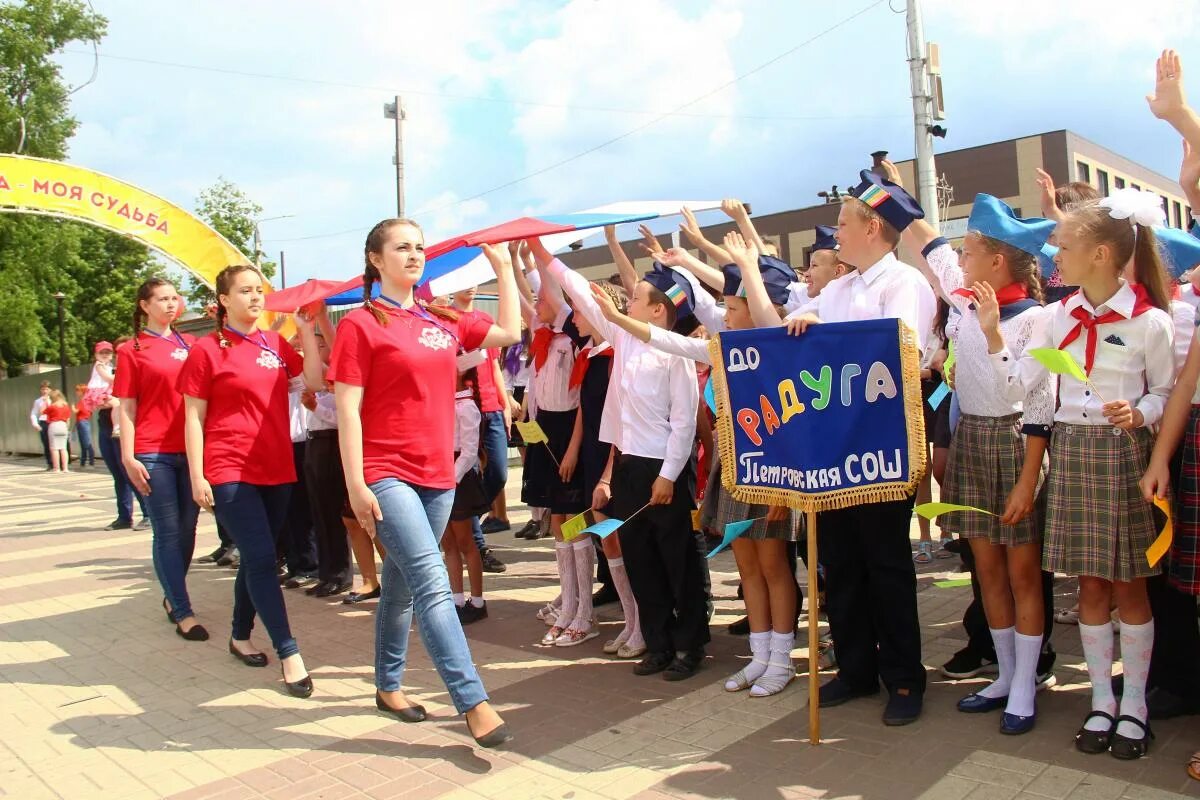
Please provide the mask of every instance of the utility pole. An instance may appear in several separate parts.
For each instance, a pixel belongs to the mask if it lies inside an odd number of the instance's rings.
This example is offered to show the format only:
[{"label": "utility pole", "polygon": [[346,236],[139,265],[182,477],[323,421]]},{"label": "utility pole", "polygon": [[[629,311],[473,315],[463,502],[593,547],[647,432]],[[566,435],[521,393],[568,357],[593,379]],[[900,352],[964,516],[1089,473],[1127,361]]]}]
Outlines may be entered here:
[{"label": "utility pole", "polygon": [[280,269],[280,288],[286,288],[286,279],[285,256],[284,251],[280,251],[280,257],[279,261]]},{"label": "utility pole", "polygon": [[937,228],[940,222],[939,208],[937,194],[937,181],[933,151],[933,129],[934,125],[933,98],[930,88],[929,62],[926,57],[926,46],[923,34],[919,0],[907,0],[907,12],[906,16],[910,77],[913,104],[918,200],[924,210],[926,222]]},{"label": "utility pole", "polygon": [[405,201],[403,143],[403,123],[406,117],[401,96],[397,95],[392,103],[385,103],[384,108],[384,118],[395,120],[395,152],[393,159],[396,171],[397,217],[405,218]]}]

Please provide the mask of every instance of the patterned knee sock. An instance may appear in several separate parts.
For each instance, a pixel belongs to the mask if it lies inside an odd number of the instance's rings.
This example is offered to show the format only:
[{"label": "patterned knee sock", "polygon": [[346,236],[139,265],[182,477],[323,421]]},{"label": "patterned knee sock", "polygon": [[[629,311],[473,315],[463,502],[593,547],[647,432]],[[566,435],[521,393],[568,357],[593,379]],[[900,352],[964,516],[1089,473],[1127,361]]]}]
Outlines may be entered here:
[{"label": "patterned knee sock", "polygon": [[609,568],[613,583],[618,595],[624,616],[625,624],[620,634],[616,637],[619,642],[628,642],[636,626],[636,604],[622,557],[608,559]]},{"label": "patterned knee sock", "polygon": [[574,551],[570,543],[564,542],[556,542],[555,549],[561,589],[561,607],[557,617],[556,626],[566,628],[574,619],[577,601],[576,576],[574,564]]},{"label": "patterned knee sock", "polygon": [[592,592],[595,564],[595,549],[589,537],[581,538],[573,543],[577,598],[575,614],[570,627],[584,631],[591,629],[593,615]]},{"label": "patterned knee sock", "polygon": [[[1111,684],[1113,660],[1113,635],[1111,621],[1098,625],[1086,625],[1081,621],[1078,625],[1080,632],[1086,664],[1092,686],[1092,710],[1105,712],[1115,717],[1117,710],[1117,705]],[[1100,732],[1109,730],[1110,724],[1102,718],[1091,718],[1085,725],[1086,729]]]},{"label": "patterned knee sock", "polygon": [[[1122,620],[1119,634],[1124,678],[1124,687],[1120,705],[1120,715],[1127,715],[1146,722],[1148,717],[1145,694],[1154,636],[1153,620],[1140,624],[1131,624]],[[1130,738],[1139,739],[1144,736],[1144,731],[1133,723],[1121,722],[1116,733]]]}]

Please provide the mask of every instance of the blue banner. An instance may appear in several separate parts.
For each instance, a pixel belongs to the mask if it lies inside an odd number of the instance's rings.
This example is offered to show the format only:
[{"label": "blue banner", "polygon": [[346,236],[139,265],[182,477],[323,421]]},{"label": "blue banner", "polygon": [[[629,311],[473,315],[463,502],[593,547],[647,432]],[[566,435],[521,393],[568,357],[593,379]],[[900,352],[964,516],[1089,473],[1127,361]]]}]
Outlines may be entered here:
[{"label": "blue banner", "polygon": [[905,497],[913,492],[926,468],[924,424],[918,349],[914,334],[895,318],[860,322],[816,324],[800,335],[791,335],[782,327],[723,332],[711,341],[724,486],[739,500],[818,511]]}]

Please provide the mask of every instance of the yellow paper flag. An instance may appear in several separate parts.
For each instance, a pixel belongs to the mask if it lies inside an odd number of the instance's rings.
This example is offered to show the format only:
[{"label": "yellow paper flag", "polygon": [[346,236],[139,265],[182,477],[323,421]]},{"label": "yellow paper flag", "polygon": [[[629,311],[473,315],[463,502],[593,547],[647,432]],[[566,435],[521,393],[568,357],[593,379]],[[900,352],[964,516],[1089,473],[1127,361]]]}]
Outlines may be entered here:
[{"label": "yellow paper flag", "polygon": [[595,524],[596,519],[594,514],[590,509],[562,523],[561,530],[564,541],[571,541],[578,537],[585,529],[591,525]]},{"label": "yellow paper flag", "polygon": [[1071,354],[1065,351],[1052,348],[1034,348],[1027,352],[1048,369],[1052,373],[1068,375],[1086,383],[1089,379],[1083,369]]},{"label": "yellow paper flag", "polygon": [[948,353],[943,364],[943,375],[948,374],[953,367],[956,361],[955,347],[953,341],[948,342]]},{"label": "yellow paper flag", "polygon": [[927,519],[931,519],[946,513],[957,511],[970,511],[995,516],[993,513],[979,508],[964,505],[960,505],[948,503],[934,502],[916,506],[914,510],[919,516]]},{"label": "yellow paper flag", "polygon": [[548,439],[544,431],[536,421],[522,422],[518,421],[516,424],[518,430],[526,444],[548,443]]},{"label": "yellow paper flag", "polygon": [[1173,528],[1171,519],[1169,503],[1166,499],[1156,497],[1154,501],[1155,509],[1161,513],[1153,515],[1160,531],[1158,536],[1146,552],[1147,561],[1151,567],[1155,567],[1172,546],[1173,536]]},{"label": "yellow paper flag", "polygon": [[698,510],[692,510],[691,515],[692,528],[695,532],[700,530],[700,522],[701,512]]}]

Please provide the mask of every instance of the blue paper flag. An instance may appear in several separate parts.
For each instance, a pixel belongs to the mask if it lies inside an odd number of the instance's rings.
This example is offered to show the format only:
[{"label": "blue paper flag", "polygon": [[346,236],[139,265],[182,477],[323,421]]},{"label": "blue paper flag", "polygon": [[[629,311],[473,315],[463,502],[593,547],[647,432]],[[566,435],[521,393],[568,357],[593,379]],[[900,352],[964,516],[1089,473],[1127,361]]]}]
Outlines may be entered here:
[{"label": "blue paper flag", "polygon": [[711,375],[706,383],[704,394],[704,398],[709,408],[714,415],[717,413],[713,386],[711,377]]},{"label": "blue paper flag", "polygon": [[708,553],[707,558],[711,559],[716,554],[730,546],[733,541],[752,527],[755,522],[763,518],[753,519],[729,523],[725,527],[724,536],[722,541],[718,546]]},{"label": "blue paper flag", "polygon": [[932,408],[936,410],[951,392],[951,388],[943,381],[931,394],[927,401]]},{"label": "blue paper flag", "polygon": [[624,520],[612,518],[606,519],[586,528],[581,532],[585,534],[590,533],[602,538],[606,537],[618,529],[624,522]]}]

